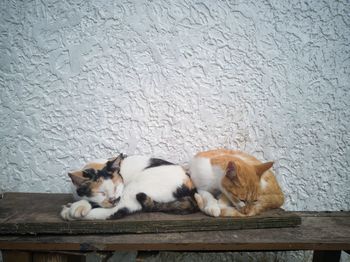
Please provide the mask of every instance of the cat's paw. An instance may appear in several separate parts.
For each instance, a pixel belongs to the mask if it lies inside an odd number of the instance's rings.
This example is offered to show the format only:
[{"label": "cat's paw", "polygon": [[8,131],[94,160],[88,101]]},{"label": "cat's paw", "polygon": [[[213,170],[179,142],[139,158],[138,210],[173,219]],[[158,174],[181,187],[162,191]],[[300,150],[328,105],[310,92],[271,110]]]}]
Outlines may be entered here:
[{"label": "cat's paw", "polygon": [[71,204],[71,203],[66,204],[68,205],[63,206],[62,210],[60,214],[63,219],[66,220],[78,220],[84,217],[90,212],[91,208],[92,208],[90,203],[88,201],[84,200],[80,200]]},{"label": "cat's paw", "polygon": [[65,220],[72,220],[69,215],[69,211],[71,204],[71,203],[66,204],[68,205],[64,205],[63,204],[62,209],[60,213],[61,218]]},{"label": "cat's paw", "polygon": [[216,217],[220,216],[221,210],[219,206],[218,207],[217,202],[211,203],[209,203],[208,199],[203,195],[196,193],[194,196],[195,199],[200,210],[207,215],[211,216]]},{"label": "cat's paw", "polygon": [[204,213],[210,216],[217,217],[219,217],[221,212],[221,210],[219,206],[206,206],[204,209]]},{"label": "cat's paw", "polygon": [[195,193],[194,197],[200,210],[203,211],[204,211],[204,205],[205,207],[204,201],[201,195],[197,193]]},{"label": "cat's paw", "polygon": [[71,204],[71,206],[69,212],[70,217],[77,219],[84,217],[89,213],[92,208],[91,204],[87,201],[85,200],[81,200]]}]

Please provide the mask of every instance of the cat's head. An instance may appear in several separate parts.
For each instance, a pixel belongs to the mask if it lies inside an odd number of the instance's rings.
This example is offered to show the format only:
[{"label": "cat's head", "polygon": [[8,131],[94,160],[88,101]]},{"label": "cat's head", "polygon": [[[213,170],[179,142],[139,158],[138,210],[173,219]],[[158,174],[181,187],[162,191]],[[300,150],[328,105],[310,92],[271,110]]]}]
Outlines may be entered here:
[{"label": "cat's head", "polygon": [[86,200],[98,206],[107,208],[115,206],[120,198],[124,187],[123,180],[119,172],[121,163],[126,156],[121,153],[118,157],[112,158],[105,162],[101,163],[89,163],[81,170],[67,173],[71,179],[74,186],[76,194],[81,198]]},{"label": "cat's head", "polygon": [[251,165],[239,160],[235,160],[229,162],[227,166],[225,175],[221,181],[221,185],[224,193],[228,197],[235,208],[239,211],[244,214],[248,214],[250,211],[253,205],[257,204],[258,199],[260,191],[260,181],[262,174],[273,166],[273,162],[268,162],[256,165]]}]

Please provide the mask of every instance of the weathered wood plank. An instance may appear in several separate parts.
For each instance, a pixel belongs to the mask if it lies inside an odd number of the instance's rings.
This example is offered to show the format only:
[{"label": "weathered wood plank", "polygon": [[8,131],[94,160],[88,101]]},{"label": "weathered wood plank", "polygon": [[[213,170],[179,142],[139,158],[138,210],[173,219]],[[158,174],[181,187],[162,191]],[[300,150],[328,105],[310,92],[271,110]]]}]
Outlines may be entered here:
[{"label": "weathered wood plank", "polygon": [[347,212],[348,216],[312,217],[308,216],[304,217],[299,213],[302,217],[302,223],[299,227],[291,228],[249,229],[240,230],[189,232],[176,233],[140,234],[110,234],[66,236],[60,235],[24,236],[4,235],[0,236],[0,249],[9,250],[71,250],[90,251],[97,250],[102,251],[125,250],[206,250],[218,251],[223,250],[338,250],[350,250],[350,213]]},{"label": "weathered wood plank", "polygon": [[270,228],[293,227],[300,225],[301,221],[300,217],[293,212],[288,212],[281,210],[272,210],[258,216],[243,218],[214,218],[206,216],[201,213],[197,213],[189,215],[172,215],[161,213],[142,213],[134,214],[118,220],[100,221],[73,221],[69,222],[61,220],[59,214],[62,205],[72,201],[71,195],[67,194],[14,193],[6,193],[0,201],[0,234],[81,234],[126,233],[180,232],[222,230],[252,229],[259,228]]}]

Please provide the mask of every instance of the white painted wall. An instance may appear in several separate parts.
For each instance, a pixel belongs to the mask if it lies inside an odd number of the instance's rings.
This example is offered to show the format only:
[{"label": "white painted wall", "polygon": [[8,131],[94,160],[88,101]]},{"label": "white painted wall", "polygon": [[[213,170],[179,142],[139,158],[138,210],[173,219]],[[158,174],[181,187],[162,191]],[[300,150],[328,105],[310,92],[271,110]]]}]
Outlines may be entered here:
[{"label": "white painted wall", "polygon": [[230,1],[122,1],[0,1],[0,96],[0,190],[6,191],[68,192],[67,170],[79,167],[88,160],[112,156],[119,152],[149,154],[185,164],[196,151],[218,147],[227,147],[246,151],[266,160],[276,160],[275,171],[286,195],[285,208],[289,210],[350,210],[350,108],[350,5],[348,1]]},{"label": "white painted wall", "polygon": [[0,30],[0,67],[1,101],[0,144],[1,191],[67,192],[68,179],[66,175],[68,170],[79,167],[88,160],[112,156],[119,152],[149,154],[184,163],[199,150],[225,146],[246,151],[266,160],[276,160],[275,170],[287,197],[285,208],[293,210],[337,210],[350,208],[350,132],[350,6],[348,1],[297,1],[293,4],[283,4],[279,1],[246,1],[229,3],[210,1],[135,1],[121,3],[113,1],[1,1]]},{"label": "white painted wall", "polygon": [[184,163],[199,150],[220,147],[227,147],[246,151],[266,160],[276,160],[275,171],[286,195],[285,208],[289,210],[350,210],[350,109],[350,1],[231,1],[150,1],[6,1],[0,1],[0,95],[0,191],[69,192],[67,170],[79,167],[88,160],[112,156],[119,152],[149,154]]}]

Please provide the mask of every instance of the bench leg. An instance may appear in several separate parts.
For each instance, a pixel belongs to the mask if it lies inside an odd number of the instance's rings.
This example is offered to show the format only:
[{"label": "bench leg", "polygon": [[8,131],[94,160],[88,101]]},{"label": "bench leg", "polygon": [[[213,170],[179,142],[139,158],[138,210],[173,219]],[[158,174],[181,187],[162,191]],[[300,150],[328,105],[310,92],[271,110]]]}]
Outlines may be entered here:
[{"label": "bench leg", "polygon": [[68,262],[68,257],[67,255],[51,253],[34,253],[33,256],[33,262]]},{"label": "bench leg", "polygon": [[5,262],[17,262],[21,261],[26,262],[32,262],[32,253],[30,252],[25,251],[9,250],[2,250],[2,254],[3,260]]},{"label": "bench leg", "polygon": [[341,254],[341,251],[325,251],[315,250],[313,253],[313,262],[339,262]]}]

